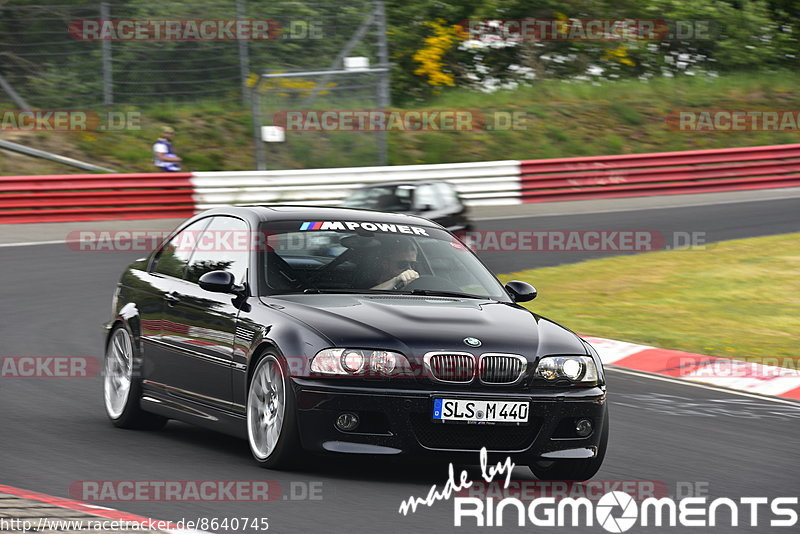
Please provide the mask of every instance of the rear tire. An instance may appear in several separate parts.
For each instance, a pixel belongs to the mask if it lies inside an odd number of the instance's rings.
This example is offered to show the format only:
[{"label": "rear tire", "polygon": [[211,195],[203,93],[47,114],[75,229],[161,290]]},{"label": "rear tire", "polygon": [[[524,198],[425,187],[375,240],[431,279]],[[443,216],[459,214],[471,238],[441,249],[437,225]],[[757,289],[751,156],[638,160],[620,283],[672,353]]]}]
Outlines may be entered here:
[{"label": "rear tire", "polygon": [[294,466],[298,461],[301,449],[298,430],[295,398],[286,367],[278,357],[268,353],[257,363],[250,380],[247,399],[247,427],[248,443],[253,457],[260,466],[269,469],[285,469]]},{"label": "rear tire", "polygon": [[112,331],[106,349],[103,372],[104,378],[104,403],[107,414],[112,423],[119,428],[134,429],[159,430],[165,426],[168,419],[161,416],[143,411],[140,406],[140,401],[142,396],[141,379],[135,376],[138,372],[134,373],[135,361],[135,351],[132,337],[124,325],[117,325]]},{"label": "rear tire", "polygon": [[601,467],[606,451],[609,432],[609,422],[608,411],[606,410],[596,457],[585,459],[564,459],[535,462],[529,465],[530,469],[539,480],[550,481],[558,480],[569,481],[584,481],[593,477]]}]

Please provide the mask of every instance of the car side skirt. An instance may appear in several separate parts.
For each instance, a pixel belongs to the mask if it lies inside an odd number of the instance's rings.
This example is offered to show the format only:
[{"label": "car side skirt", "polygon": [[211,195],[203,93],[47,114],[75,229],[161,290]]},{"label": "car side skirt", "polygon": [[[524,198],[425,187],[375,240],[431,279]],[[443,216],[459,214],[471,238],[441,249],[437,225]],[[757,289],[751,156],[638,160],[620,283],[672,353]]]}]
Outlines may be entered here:
[{"label": "car side skirt", "polygon": [[246,439],[247,435],[245,415],[216,409],[201,403],[148,389],[143,394],[141,401],[141,409],[172,419],[241,438]]}]

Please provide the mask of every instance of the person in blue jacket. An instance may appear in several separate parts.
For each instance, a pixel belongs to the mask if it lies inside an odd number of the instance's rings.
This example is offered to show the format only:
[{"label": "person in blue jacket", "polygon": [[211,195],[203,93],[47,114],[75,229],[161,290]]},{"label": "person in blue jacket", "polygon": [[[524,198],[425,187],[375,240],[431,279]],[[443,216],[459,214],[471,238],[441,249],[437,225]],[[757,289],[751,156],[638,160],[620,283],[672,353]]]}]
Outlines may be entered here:
[{"label": "person in blue jacket", "polygon": [[174,135],[175,131],[172,127],[166,126],[162,129],[162,136],[153,144],[153,164],[162,172],[178,172],[181,170],[180,163],[182,160],[175,152],[171,142]]}]

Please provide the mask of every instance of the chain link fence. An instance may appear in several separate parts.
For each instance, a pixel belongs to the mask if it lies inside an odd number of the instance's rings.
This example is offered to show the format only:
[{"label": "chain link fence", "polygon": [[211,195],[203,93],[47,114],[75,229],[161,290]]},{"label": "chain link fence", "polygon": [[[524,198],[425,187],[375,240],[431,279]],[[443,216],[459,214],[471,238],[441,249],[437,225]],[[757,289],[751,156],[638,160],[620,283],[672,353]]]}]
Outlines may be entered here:
[{"label": "chain link fence", "polygon": [[[375,3],[365,0],[317,0],[312,2],[237,0],[184,0],[158,3],[148,0],[125,2],[56,2],[41,4],[10,0],[0,0],[0,87],[0,99],[5,100],[14,93],[32,107],[43,109],[89,108],[126,105],[146,106],[211,99],[216,102],[241,101],[249,94],[248,87],[260,72],[334,68],[341,63],[340,53],[373,10]],[[192,21],[233,21],[237,19],[265,21],[270,25],[268,39],[231,39],[222,32],[210,38],[154,39],[154,28],[164,28],[167,21],[191,28]],[[375,31],[366,34],[349,48],[350,55],[370,57],[377,64]],[[138,25],[150,26],[147,32],[126,31]]]},{"label": "chain link fence", "polygon": [[291,162],[302,161],[306,167],[341,167],[386,164],[386,131],[370,120],[380,116],[387,104],[387,97],[382,84],[387,69],[380,67],[350,71],[344,70],[288,73],[284,74],[265,74],[254,87],[253,116],[260,119],[260,125],[280,127],[284,141],[263,143],[258,139],[261,135],[260,131],[253,132],[256,139],[257,166],[261,169],[282,169],[291,167]]}]

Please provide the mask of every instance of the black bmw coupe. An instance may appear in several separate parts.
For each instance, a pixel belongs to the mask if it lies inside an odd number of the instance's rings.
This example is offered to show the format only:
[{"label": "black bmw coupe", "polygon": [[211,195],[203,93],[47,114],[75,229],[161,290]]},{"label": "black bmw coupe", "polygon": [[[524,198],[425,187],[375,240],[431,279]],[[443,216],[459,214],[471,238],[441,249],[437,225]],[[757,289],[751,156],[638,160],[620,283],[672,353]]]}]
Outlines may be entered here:
[{"label": "black bmw coupe", "polygon": [[158,429],[173,418],[246,438],[255,461],[267,468],[280,468],[295,463],[306,452],[337,454],[432,456],[477,462],[477,452],[485,447],[490,456],[510,456],[542,479],[584,480],[593,476],[602,463],[609,435],[604,371],[596,351],[573,332],[519,305],[535,297],[536,289],[521,281],[504,286],[461,241],[437,224],[419,217],[353,209],[286,206],[251,206],[213,209],[187,220],[152,254],[131,264],[122,275],[113,298],[113,315],[107,326],[104,380],[105,410],[115,426]]}]

